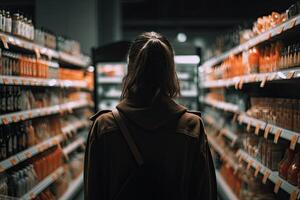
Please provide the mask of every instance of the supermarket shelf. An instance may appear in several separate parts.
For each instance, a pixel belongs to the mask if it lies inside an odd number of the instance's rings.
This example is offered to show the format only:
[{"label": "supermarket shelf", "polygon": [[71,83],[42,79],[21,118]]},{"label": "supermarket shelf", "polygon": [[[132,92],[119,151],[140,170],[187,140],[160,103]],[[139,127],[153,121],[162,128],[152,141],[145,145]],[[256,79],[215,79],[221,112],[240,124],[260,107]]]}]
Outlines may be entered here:
[{"label": "supermarket shelf", "polygon": [[79,108],[91,105],[87,100],[79,100],[67,103],[48,107],[29,110],[17,112],[1,115],[0,116],[0,125],[3,124],[7,124],[15,122],[22,121],[29,119],[32,119],[38,117],[50,115],[55,114],[66,111],[68,111]]},{"label": "supermarket shelf", "polygon": [[205,99],[200,99],[200,102],[207,104],[213,107],[227,111],[229,111],[235,113],[239,113],[241,112],[238,106],[234,104],[225,102],[224,101],[220,101],[209,98],[203,98]]},{"label": "supermarket shelf", "polygon": [[225,136],[232,141],[232,145],[235,144],[236,140],[237,142],[238,137],[237,135],[228,129],[226,128],[223,129],[222,130],[221,128],[220,133]]},{"label": "supermarket shelf", "polygon": [[300,68],[292,68],[287,70],[283,70],[276,72],[262,73],[258,73],[247,75],[237,76],[232,78],[226,79],[207,81],[203,82],[200,86],[206,88],[223,87],[227,87],[245,84],[247,83],[264,82],[264,84],[268,82],[269,81],[274,81],[295,79],[300,77]]},{"label": "supermarket shelf", "polygon": [[198,95],[196,90],[184,90],[182,91],[181,92],[181,97],[189,97],[189,98],[193,97],[197,97]]},{"label": "supermarket shelf", "polygon": [[297,139],[296,143],[300,144],[300,136],[299,138],[300,133],[299,133],[285,129],[275,125],[270,124],[262,120],[257,119],[252,117],[250,117],[245,114],[240,114],[242,115],[239,115],[238,119],[241,123],[248,124],[249,124],[254,127],[258,127],[262,130],[264,130],[267,128],[265,127],[270,127],[269,133],[274,134],[274,135],[279,132],[281,132],[280,133],[279,137],[285,139],[289,141],[291,141],[295,138]]},{"label": "supermarket shelf", "polygon": [[204,114],[204,117],[203,118],[205,122],[206,122],[217,129],[217,130],[221,130],[223,128],[223,124],[217,123],[216,122],[214,118],[209,115]]},{"label": "supermarket shelf", "polygon": [[9,85],[17,85],[36,86],[55,87],[64,87],[68,88],[72,87],[79,88],[87,88],[87,82],[85,81],[66,80],[52,79],[33,78],[29,77],[8,76],[1,76],[0,74],[0,84]]},{"label": "supermarket shelf", "polygon": [[88,66],[90,62],[90,58],[86,56],[81,55],[79,56],[72,55],[62,52],[57,51],[40,45],[30,41],[11,35],[1,32],[0,33],[0,38],[2,42],[5,46],[9,48],[9,44],[21,48],[31,51],[35,52],[37,55],[40,54],[48,56],[50,59],[53,58],[60,60],[67,63],[79,66],[84,67]]},{"label": "supermarket shelf", "polygon": [[60,177],[64,172],[64,168],[62,167],[60,167],[51,174],[48,176],[32,189],[27,193],[23,196],[20,198],[23,200],[34,199],[36,197],[48,187]]},{"label": "supermarket shelf", "polygon": [[223,178],[221,174],[216,170],[215,173],[216,173],[217,185],[219,195],[223,197],[221,198],[224,200],[237,200],[239,199],[234,193],[230,187]]},{"label": "supermarket shelf", "polygon": [[41,143],[27,149],[10,157],[7,159],[0,162],[0,173],[28,159],[56,145],[62,141],[63,140],[63,136],[62,135],[58,135],[58,136],[53,137]]},{"label": "supermarket shelf", "polygon": [[225,59],[231,55],[234,55],[246,50],[272,38],[283,33],[284,32],[300,24],[300,15],[298,15],[293,18],[267,31],[253,38],[242,44],[235,47],[228,51],[227,51],[219,56],[214,57],[205,62],[202,66],[203,67],[208,68],[213,66],[221,62]]},{"label": "supermarket shelf", "polygon": [[79,147],[83,145],[84,145],[85,141],[85,139],[81,137],[79,138],[73,142],[63,149],[63,151],[64,155],[68,155],[69,154],[75,150]]},{"label": "supermarket shelf", "polygon": [[279,176],[277,171],[272,171],[268,168],[263,165],[257,160],[244,151],[243,150],[239,150],[237,154],[240,158],[249,164],[255,169],[259,169],[257,166],[261,167],[259,171],[259,172],[264,175],[267,173],[265,172],[269,172],[270,174],[268,177],[269,180],[275,184],[278,182],[276,181],[281,181],[282,184],[281,184],[280,188],[288,193],[288,194],[297,193],[297,199],[300,199],[300,188],[294,186],[283,179]]},{"label": "supermarket shelf", "polygon": [[121,96],[122,92],[120,91],[110,91],[106,93],[103,95],[105,98],[118,98],[118,100]]},{"label": "supermarket shelf", "polygon": [[63,195],[63,196],[58,199],[60,200],[72,200],[75,195],[82,189],[83,185],[83,173],[81,173],[76,179],[71,182],[67,190]]},{"label": "supermarket shelf", "polygon": [[218,143],[214,138],[213,140],[213,136],[207,135],[208,141],[209,143],[212,147],[220,156],[222,158],[235,170],[238,170],[239,167],[237,163],[232,157],[228,156],[224,150]]},{"label": "supermarket shelf", "polygon": [[105,84],[121,84],[122,82],[122,77],[98,77],[98,83]]}]

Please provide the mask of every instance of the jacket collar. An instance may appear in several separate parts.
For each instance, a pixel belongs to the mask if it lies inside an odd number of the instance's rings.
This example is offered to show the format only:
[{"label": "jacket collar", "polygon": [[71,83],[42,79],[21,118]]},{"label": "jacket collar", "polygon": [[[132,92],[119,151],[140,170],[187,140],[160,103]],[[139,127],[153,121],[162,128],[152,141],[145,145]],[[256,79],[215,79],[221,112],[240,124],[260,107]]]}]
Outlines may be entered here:
[{"label": "jacket collar", "polygon": [[142,105],[136,101],[129,99],[124,99],[117,105],[117,109],[124,114],[126,118],[141,127],[148,130],[153,130],[158,128],[162,126],[171,120],[179,117],[188,110],[186,108],[174,102],[171,98],[167,97],[161,97],[153,102],[152,104],[148,105]]}]

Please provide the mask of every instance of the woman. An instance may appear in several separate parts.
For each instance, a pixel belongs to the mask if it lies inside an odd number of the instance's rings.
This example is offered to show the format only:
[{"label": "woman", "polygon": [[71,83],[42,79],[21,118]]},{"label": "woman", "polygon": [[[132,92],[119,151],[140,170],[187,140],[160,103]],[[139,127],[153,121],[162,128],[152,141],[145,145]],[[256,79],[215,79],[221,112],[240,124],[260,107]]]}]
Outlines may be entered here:
[{"label": "woman", "polygon": [[85,198],[89,200],[206,200],[216,200],[216,185],[214,168],[202,121],[200,117],[200,113],[187,111],[185,107],[175,103],[172,99],[180,94],[179,84],[175,69],[173,50],[168,40],[163,36],[154,32],[147,32],[137,37],[130,48],[129,55],[128,72],[124,79],[122,94],[122,100],[115,111],[100,111],[91,118],[94,122],[89,135],[85,159],[85,172],[84,176],[85,188]]}]

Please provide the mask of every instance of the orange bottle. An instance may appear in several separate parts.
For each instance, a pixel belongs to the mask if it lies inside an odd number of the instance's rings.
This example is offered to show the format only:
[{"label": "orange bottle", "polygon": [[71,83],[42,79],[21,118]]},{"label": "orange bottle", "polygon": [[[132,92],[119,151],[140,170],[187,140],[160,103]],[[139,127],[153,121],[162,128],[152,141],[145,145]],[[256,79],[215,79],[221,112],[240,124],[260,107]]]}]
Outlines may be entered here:
[{"label": "orange bottle", "polygon": [[290,166],[288,170],[287,178],[288,182],[289,182],[294,185],[297,185],[298,178],[297,176],[300,171],[300,152],[298,152],[295,156],[293,161]]},{"label": "orange bottle", "polygon": [[287,179],[288,171],[288,170],[294,159],[294,155],[295,155],[294,151],[293,151],[289,149],[287,149],[285,153],[284,158],[280,161],[278,166],[279,166],[278,172],[279,170],[279,176],[280,176],[285,179]]}]

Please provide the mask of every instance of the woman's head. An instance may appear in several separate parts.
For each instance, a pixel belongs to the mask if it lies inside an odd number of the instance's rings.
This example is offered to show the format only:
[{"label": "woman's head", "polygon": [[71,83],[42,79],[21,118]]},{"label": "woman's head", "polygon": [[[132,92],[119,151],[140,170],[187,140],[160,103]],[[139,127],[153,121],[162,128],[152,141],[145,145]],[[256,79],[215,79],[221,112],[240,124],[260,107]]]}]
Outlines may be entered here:
[{"label": "woman's head", "polygon": [[130,48],[129,53],[128,72],[124,79],[123,89],[122,94],[122,98],[135,97],[148,98],[152,98],[157,95],[168,96],[172,98],[178,96],[180,92],[179,83],[175,70],[174,55],[173,49],[171,45],[167,39],[163,36],[155,32],[147,32],[140,35],[135,39]]}]

